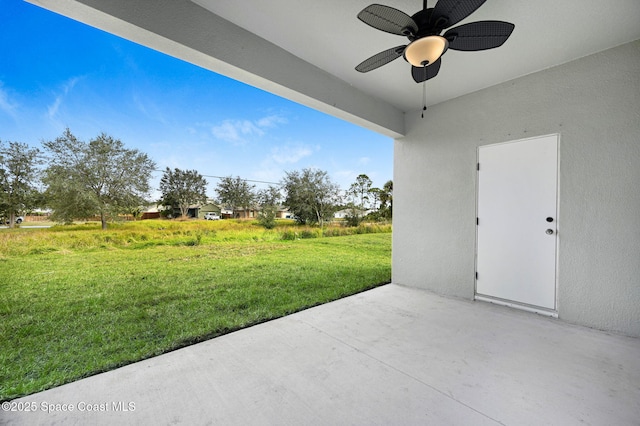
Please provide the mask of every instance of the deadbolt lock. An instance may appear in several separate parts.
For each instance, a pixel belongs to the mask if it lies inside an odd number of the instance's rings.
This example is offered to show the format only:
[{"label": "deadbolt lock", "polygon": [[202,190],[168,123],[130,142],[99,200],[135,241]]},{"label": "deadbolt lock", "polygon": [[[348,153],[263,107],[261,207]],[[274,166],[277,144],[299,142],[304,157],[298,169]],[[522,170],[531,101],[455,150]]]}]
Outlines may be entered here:
[{"label": "deadbolt lock", "polygon": [[555,232],[551,229],[547,229],[546,232],[546,234],[551,235]]}]

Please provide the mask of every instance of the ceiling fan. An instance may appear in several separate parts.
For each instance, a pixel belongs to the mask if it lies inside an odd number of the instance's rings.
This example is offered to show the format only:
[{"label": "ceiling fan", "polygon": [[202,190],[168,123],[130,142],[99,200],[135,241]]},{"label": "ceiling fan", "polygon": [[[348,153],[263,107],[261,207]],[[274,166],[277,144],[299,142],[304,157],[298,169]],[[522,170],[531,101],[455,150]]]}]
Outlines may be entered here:
[{"label": "ceiling fan", "polygon": [[421,83],[438,75],[441,64],[441,56],[449,49],[463,51],[479,51],[499,47],[508,39],[514,28],[514,24],[501,21],[478,21],[451,28],[441,35],[443,31],[459,22],[477,10],[487,0],[439,0],[433,8],[427,8],[427,0],[424,0],[422,10],[410,16],[401,11],[391,7],[378,4],[373,4],[363,9],[357,16],[363,22],[379,30],[398,35],[406,36],[410,43],[388,49],[372,56],[355,67],[357,71],[364,73],[374,70],[402,56],[412,65],[411,72],[414,82]]}]

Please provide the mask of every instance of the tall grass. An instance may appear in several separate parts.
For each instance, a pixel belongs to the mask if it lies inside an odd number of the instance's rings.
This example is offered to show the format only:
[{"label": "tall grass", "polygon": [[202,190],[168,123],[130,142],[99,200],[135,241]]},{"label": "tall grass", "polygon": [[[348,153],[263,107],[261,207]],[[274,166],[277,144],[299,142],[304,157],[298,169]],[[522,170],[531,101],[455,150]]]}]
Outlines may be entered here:
[{"label": "tall grass", "polygon": [[177,246],[190,246],[223,242],[292,240],[374,233],[391,233],[391,225],[362,224],[357,227],[347,227],[338,225],[330,226],[324,228],[294,225],[292,221],[282,221],[273,230],[266,230],[255,222],[233,220],[211,221],[189,221],[150,220],[135,222],[111,223],[108,230],[102,231],[99,224],[59,225],[43,230],[3,230],[0,234],[0,258],[7,256],[23,256],[33,254],[40,254],[64,250],[85,250],[115,248],[143,249],[148,247],[168,245]]}]

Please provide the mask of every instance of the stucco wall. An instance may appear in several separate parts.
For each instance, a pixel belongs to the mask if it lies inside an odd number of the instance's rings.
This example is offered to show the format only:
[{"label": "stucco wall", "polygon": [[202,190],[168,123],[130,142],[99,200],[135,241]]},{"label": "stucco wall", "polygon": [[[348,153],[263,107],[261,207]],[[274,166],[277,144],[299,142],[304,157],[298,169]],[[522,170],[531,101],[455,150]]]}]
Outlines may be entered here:
[{"label": "stucco wall", "polygon": [[[471,299],[474,295],[476,188],[476,164],[477,146],[555,133],[560,133],[558,315],[565,321],[640,337],[640,76],[640,40],[615,48],[430,107],[422,120],[419,111],[406,116],[407,136],[395,141],[393,281],[398,284],[424,288],[440,294]],[[416,85],[416,97],[421,95]]]}]

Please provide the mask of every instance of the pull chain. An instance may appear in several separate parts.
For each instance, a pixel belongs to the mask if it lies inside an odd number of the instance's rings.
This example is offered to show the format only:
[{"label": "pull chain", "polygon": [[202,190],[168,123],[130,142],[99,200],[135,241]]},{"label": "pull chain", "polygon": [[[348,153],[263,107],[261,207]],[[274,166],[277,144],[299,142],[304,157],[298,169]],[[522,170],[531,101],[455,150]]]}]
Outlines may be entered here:
[{"label": "pull chain", "polygon": [[427,69],[427,65],[424,66],[425,79],[423,82],[423,109],[422,111],[421,118],[424,118],[424,111],[428,110],[427,109],[426,102],[426,81]]}]

